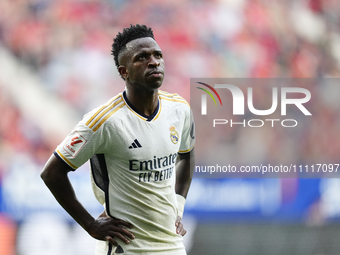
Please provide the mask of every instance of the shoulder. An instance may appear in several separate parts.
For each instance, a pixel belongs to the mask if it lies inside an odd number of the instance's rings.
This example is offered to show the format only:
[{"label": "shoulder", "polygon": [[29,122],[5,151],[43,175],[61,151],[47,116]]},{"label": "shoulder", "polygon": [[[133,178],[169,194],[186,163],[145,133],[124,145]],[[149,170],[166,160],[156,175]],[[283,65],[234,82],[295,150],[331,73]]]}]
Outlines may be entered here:
[{"label": "shoulder", "polygon": [[173,105],[177,105],[181,106],[185,108],[189,108],[190,110],[190,106],[188,102],[182,97],[179,94],[175,93],[170,93],[160,90],[159,89],[158,94],[160,99],[165,103],[167,103]]},{"label": "shoulder", "polygon": [[93,130],[94,132],[98,130],[110,117],[116,113],[122,108],[125,106],[125,102],[123,99],[122,93],[119,93],[119,94],[109,100],[107,103],[100,106],[96,108],[84,115],[83,121],[82,121],[84,125]]}]

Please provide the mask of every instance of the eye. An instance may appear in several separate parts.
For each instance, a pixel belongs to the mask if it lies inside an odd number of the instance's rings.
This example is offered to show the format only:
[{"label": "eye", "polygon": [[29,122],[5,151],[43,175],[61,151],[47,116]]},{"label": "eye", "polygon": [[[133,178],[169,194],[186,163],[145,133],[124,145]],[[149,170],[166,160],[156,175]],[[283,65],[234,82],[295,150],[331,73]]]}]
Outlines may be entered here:
[{"label": "eye", "polygon": [[146,59],[145,55],[142,55],[138,57],[139,60],[143,60]]},{"label": "eye", "polygon": [[157,53],[154,55],[158,58],[162,58],[162,54],[161,53]]}]

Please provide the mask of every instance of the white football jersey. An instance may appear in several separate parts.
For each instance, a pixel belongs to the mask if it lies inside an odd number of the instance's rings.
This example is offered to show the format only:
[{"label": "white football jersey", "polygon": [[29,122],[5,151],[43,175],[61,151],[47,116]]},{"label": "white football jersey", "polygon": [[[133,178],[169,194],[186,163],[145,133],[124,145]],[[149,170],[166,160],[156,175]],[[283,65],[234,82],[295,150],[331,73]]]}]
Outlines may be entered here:
[{"label": "white football jersey", "polygon": [[[185,254],[182,237],[176,233],[177,203],[175,191],[176,170],[175,165],[177,154],[190,152],[194,146],[195,139],[193,119],[189,105],[183,98],[176,94],[159,91],[158,107],[152,116],[145,116],[137,112],[128,100],[125,92],[119,94],[104,105],[85,115],[75,128],[57,148],[54,154],[74,170],[90,159],[91,165],[92,181],[94,193],[98,201],[103,204],[108,215],[128,222],[135,226],[130,230],[136,237],[127,245],[118,239],[116,239],[120,246],[116,249],[116,253],[131,254],[139,253],[148,254]],[[99,242],[101,252],[97,254],[114,254],[115,248],[105,242]]]}]

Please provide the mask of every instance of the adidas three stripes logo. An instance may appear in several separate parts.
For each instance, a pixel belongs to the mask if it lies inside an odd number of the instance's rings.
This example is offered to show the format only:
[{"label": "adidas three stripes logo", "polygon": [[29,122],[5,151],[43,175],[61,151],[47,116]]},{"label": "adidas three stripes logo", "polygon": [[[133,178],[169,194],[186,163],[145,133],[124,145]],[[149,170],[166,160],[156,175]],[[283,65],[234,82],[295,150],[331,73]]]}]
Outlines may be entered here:
[{"label": "adidas three stripes logo", "polygon": [[137,148],[141,148],[142,147],[138,140],[136,138],[133,143],[129,146],[129,149]]}]

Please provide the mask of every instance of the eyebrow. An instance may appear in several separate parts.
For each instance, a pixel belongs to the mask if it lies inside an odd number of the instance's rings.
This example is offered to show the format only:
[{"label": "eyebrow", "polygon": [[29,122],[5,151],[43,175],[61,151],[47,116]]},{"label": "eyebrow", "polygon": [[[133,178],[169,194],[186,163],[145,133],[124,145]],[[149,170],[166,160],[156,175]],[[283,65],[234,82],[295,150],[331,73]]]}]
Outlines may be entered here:
[{"label": "eyebrow", "polygon": [[150,51],[144,50],[140,52],[133,57],[133,59],[135,59],[141,56],[146,55],[151,55],[153,53],[158,53],[162,55],[163,55],[162,51],[157,49],[158,50],[154,50]]}]

